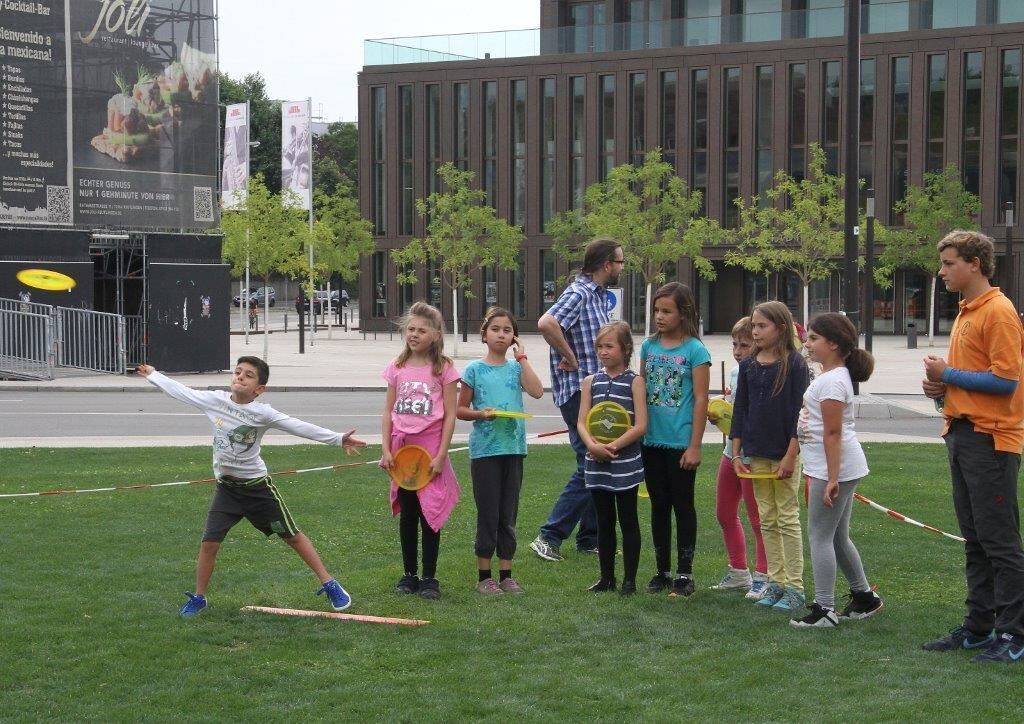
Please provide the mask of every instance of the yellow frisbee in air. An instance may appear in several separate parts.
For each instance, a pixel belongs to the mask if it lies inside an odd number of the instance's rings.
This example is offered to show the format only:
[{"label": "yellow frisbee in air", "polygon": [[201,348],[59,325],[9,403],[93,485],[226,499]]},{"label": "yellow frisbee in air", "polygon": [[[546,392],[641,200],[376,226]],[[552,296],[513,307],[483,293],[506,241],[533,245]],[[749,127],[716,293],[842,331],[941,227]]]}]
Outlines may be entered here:
[{"label": "yellow frisbee in air", "polygon": [[76,286],[76,281],[69,276],[55,271],[40,269],[24,269],[15,274],[18,281],[27,286],[46,291],[69,291]]}]

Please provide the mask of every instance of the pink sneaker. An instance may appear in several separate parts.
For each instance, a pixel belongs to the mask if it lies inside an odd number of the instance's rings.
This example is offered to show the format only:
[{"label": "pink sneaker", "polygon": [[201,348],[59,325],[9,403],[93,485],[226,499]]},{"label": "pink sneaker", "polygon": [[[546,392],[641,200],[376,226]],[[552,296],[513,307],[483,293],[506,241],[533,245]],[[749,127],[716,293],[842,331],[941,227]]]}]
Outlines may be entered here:
[{"label": "pink sneaker", "polygon": [[506,593],[518,594],[525,593],[525,590],[514,578],[510,577],[504,580],[499,584],[502,591]]},{"label": "pink sneaker", "polygon": [[494,580],[493,578],[488,578],[483,581],[479,582],[476,587],[477,592],[487,596],[498,595],[502,595],[504,592]]}]

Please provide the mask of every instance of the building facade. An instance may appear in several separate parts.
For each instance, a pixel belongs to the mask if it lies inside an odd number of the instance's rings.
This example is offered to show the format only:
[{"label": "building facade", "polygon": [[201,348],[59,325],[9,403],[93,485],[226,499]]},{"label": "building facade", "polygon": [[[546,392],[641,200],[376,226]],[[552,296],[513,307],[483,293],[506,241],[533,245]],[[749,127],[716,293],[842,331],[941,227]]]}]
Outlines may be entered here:
[{"label": "building facade", "polygon": [[[508,307],[529,331],[557,294],[569,268],[553,254],[546,226],[555,215],[580,205],[584,189],[622,163],[641,163],[645,152],[658,147],[688,185],[704,193],[704,212],[728,228],[736,224],[735,199],[763,193],[779,168],[799,178],[806,170],[810,144],[821,144],[833,173],[841,173],[845,117],[844,0],[541,0],[541,29],[503,33],[366,41],[366,65],[359,77],[360,187],[362,213],[373,222],[379,250],[363,263],[359,299],[365,329],[385,329],[415,299],[434,303],[451,319],[451,291],[440,286],[437,268],[418,269],[416,285],[398,284],[390,252],[427,231],[414,201],[439,189],[435,169],[448,160],[471,171],[499,215],[524,228],[525,240],[517,270],[479,269],[460,318],[474,328],[492,303]],[[1005,202],[1021,207],[1021,74],[1024,45],[1024,3],[1019,0],[862,0],[859,168],[867,188],[874,188],[879,222],[899,226],[893,206],[926,173],[954,162],[983,205],[977,223],[1002,246],[1007,236]],[[725,247],[709,245],[704,255],[714,261],[718,278],[710,282],[697,278],[688,259],[680,258],[670,276],[694,286],[707,332],[724,332],[758,300],[779,298],[801,317],[800,282],[788,274],[755,275],[724,263]],[[901,270],[889,289],[875,288],[874,331],[901,333],[910,321],[924,329],[929,315],[926,272]],[[841,308],[839,264],[834,275],[811,285],[810,315]],[[644,314],[642,280],[625,279],[625,318],[642,331]],[[949,330],[958,300],[940,288],[933,311],[937,331]],[[1010,230],[1019,245],[1022,237],[1019,211]],[[1023,277],[1019,253],[1015,257],[1016,279]]]}]

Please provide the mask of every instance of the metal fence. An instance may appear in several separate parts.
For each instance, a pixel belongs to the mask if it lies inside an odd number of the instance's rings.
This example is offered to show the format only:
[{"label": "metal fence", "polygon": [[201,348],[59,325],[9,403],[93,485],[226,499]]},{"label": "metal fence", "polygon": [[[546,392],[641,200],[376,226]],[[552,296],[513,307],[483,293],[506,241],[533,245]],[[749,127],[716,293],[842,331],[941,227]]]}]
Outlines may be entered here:
[{"label": "metal fence", "polygon": [[69,368],[122,375],[126,370],[127,351],[126,323],[123,315],[46,305],[9,299],[0,299],[0,375],[32,379],[53,379],[56,368]]}]

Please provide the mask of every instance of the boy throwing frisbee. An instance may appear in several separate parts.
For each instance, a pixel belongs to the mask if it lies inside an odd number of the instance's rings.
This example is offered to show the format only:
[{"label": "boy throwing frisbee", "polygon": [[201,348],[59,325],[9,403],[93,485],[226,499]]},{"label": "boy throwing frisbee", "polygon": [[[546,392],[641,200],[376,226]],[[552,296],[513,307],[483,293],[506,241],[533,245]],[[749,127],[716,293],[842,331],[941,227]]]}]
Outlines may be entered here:
[{"label": "boy throwing frisbee", "polygon": [[274,428],[314,441],[341,446],[348,455],[367,445],[351,435],[354,431],[339,433],[290,417],[255,399],[265,391],[269,377],[269,367],[264,360],[253,356],[239,357],[231,377],[230,392],[194,390],[163,375],[147,364],[138,366],[137,372],[172,397],[201,409],[213,425],[213,469],[218,482],[208,514],[196,568],[196,588],[179,612],[184,617],[195,616],[207,606],[206,589],[213,572],[218,551],[229,530],[243,518],[267,536],[276,534],[293,548],[323,584],[316,594],[326,594],[334,611],[344,610],[351,605],[351,598],[338,581],[329,574],[309,538],[300,532],[276,487],[260,454],[260,444],[265,431]]}]

